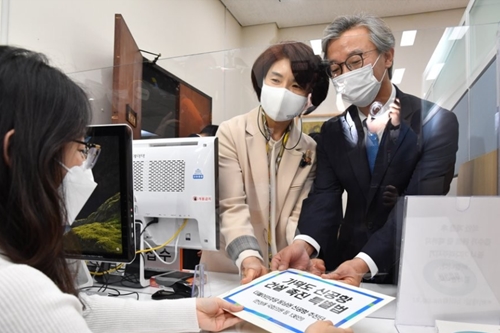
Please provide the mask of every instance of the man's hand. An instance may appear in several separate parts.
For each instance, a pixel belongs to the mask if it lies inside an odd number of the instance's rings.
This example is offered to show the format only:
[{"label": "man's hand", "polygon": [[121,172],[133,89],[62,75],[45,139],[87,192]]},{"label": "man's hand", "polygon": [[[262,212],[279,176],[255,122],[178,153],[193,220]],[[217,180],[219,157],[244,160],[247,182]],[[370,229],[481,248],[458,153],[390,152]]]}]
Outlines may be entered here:
[{"label": "man's hand", "polygon": [[383,203],[385,206],[392,207],[396,204],[399,197],[399,194],[397,188],[391,185],[387,185],[384,190],[382,197]]},{"label": "man's hand", "polygon": [[285,270],[289,268],[293,268],[306,271],[312,266],[310,259],[310,254],[314,251],[313,247],[306,242],[302,240],[295,240],[294,242],[277,253],[272,259],[271,266],[271,270]]},{"label": "man's hand", "polygon": [[330,273],[322,275],[322,278],[337,280],[347,284],[359,287],[362,279],[365,274],[370,271],[367,265],[362,259],[358,258],[354,258],[354,259],[343,262],[337,269]]},{"label": "man's hand", "polygon": [[198,322],[200,329],[208,331],[220,331],[236,324],[242,321],[241,319],[225,311],[237,312],[242,310],[244,306],[235,305],[218,298],[196,298],[196,310]]},{"label": "man's hand", "polygon": [[397,97],[390,105],[390,110],[389,108],[388,116],[392,125],[397,127],[398,126],[400,125],[400,112],[401,108],[399,99]]},{"label": "man's hand", "polygon": [[396,127],[400,125],[400,110],[401,108],[399,99],[396,98],[390,105],[388,111],[381,114],[377,117],[373,117],[369,114],[366,120],[366,124],[368,129],[371,133],[378,133],[382,131],[386,126],[389,122]]},{"label": "man's hand", "polygon": [[326,269],[326,267],[324,261],[321,259],[315,258],[310,260],[310,267],[306,270],[310,273],[320,276],[325,273]]},{"label": "man's hand", "polygon": [[348,329],[336,328],[331,321],[317,321],[309,326],[306,330],[305,333],[353,333],[353,332],[349,327]]},{"label": "man's hand", "polygon": [[389,113],[380,116],[376,118],[373,118],[370,116],[367,117],[366,122],[367,128],[370,133],[376,134],[384,129],[386,125],[390,118],[385,115]]},{"label": "man's hand", "polygon": [[250,282],[259,277],[264,275],[268,273],[268,269],[265,267],[260,259],[256,257],[248,257],[243,260],[241,266],[241,272],[243,277],[240,284],[245,284]]}]

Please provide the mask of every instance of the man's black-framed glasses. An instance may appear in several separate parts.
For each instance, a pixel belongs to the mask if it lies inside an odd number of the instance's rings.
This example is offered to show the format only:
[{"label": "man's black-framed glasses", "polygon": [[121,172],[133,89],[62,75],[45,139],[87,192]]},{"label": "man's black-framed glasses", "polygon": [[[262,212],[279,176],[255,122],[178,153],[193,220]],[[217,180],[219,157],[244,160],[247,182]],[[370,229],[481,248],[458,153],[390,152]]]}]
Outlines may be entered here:
[{"label": "man's black-framed glasses", "polygon": [[342,74],[343,74],[343,65],[351,71],[364,67],[364,59],[363,55],[373,51],[377,51],[377,49],[373,49],[368,51],[357,53],[350,55],[344,62],[340,63],[336,63],[332,61],[326,61],[327,64],[326,69],[327,74],[330,78],[334,78]]},{"label": "man's black-framed glasses", "polygon": [[99,156],[101,150],[101,146],[97,144],[92,143],[78,140],[72,140],[77,143],[85,146],[85,147],[81,152],[84,158],[84,160],[83,167],[87,169],[92,169],[96,163]]}]

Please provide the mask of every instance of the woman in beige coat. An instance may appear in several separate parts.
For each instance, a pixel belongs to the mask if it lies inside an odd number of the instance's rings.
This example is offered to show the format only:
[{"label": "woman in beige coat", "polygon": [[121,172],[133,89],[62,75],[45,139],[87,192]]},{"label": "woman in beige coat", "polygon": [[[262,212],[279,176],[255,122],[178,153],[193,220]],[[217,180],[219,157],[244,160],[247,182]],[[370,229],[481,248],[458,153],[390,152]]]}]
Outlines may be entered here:
[{"label": "woman in beige coat", "polygon": [[[328,90],[328,79],[322,66],[320,57],[315,55],[309,46],[297,41],[272,45],[258,57],[253,66],[251,76],[254,89],[261,105],[245,114],[233,118],[221,124],[217,133],[219,140],[219,188],[221,231],[221,250],[217,252],[204,251],[201,260],[210,271],[229,272],[240,272],[245,283],[267,273],[271,256],[293,241],[303,199],[307,197],[315,175],[315,141],[301,131],[301,121],[298,116],[317,107],[325,98]],[[312,106],[306,109],[309,96]]]}]

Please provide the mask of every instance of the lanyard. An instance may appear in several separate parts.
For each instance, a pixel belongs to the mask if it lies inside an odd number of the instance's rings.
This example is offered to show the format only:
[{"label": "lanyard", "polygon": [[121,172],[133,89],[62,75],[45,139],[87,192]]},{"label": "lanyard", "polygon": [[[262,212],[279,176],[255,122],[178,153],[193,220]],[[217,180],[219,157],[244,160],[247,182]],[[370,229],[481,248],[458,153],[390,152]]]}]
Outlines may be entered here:
[{"label": "lanyard", "polygon": [[[287,127],[286,131],[281,140],[282,141],[279,153],[276,157],[275,166],[276,164],[276,174],[277,174],[280,163],[285,150],[286,145],[288,141],[290,132],[290,126]],[[267,126],[267,122],[265,118],[264,114],[262,114],[262,120],[267,132],[269,133],[269,130]],[[270,141],[268,139],[266,146],[266,151],[268,155],[269,155],[271,147]]]},{"label": "lanyard", "polygon": [[[289,135],[289,131],[287,130],[282,139],[282,143],[278,154],[276,157],[275,166],[276,164],[276,169],[275,173],[277,174],[282,157],[284,153],[285,147],[288,140]],[[269,141],[266,145],[266,151],[268,155],[270,152],[271,147]]]},{"label": "lanyard", "polygon": [[[270,267],[271,262],[273,253],[272,252],[272,244],[274,240],[273,235],[273,227],[272,222],[273,216],[275,220],[275,214],[273,214],[273,209],[275,213],[276,208],[272,201],[273,195],[273,190],[275,193],[276,189],[271,187],[271,165],[270,161],[272,156],[270,157],[269,155],[271,151],[272,147],[269,140],[266,144],[266,151],[268,156],[268,160],[269,184],[269,212],[268,237],[268,266]],[[281,160],[284,153],[286,144],[287,144],[290,133],[291,124],[287,129],[281,140],[281,146],[275,161],[275,176],[277,176],[278,171]],[[266,120],[264,115],[262,113],[262,120],[268,134],[269,132]]]}]

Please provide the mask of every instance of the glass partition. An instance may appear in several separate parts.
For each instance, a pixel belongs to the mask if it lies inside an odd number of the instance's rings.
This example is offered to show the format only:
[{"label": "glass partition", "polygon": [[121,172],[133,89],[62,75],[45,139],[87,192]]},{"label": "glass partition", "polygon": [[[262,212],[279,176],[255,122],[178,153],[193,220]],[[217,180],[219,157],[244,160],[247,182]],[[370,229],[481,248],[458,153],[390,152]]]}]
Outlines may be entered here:
[{"label": "glass partition", "polygon": [[[395,54],[394,71],[403,68],[405,74],[396,85],[404,92],[428,100],[456,114],[459,126],[458,149],[453,175],[460,177],[461,165],[498,149],[498,97],[500,88],[498,84],[497,45],[498,24],[480,22],[473,16],[486,8],[471,10],[471,24],[454,27],[418,30],[415,46],[399,47],[402,31],[394,31],[398,43]],[[211,123],[218,124],[235,116],[246,113],[259,105],[250,80],[252,64],[257,57],[267,46],[237,49],[179,57],[159,59],[156,63],[174,78],[186,83],[211,98]],[[110,123],[112,118],[113,97],[128,98],[131,92],[113,92],[113,72],[117,68],[103,68],[83,72],[71,73],[70,77],[81,83],[88,93],[93,109],[93,124]],[[335,90],[331,83],[328,97],[316,111],[302,120],[305,133],[339,113],[335,101]],[[147,87],[142,83],[132,88],[132,93],[144,101],[152,96],[155,80],[151,80]],[[400,267],[399,256],[402,229],[398,228],[399,235],[392,239],[391,253],[394,257],[394,267]],[[456,196],[472,189],[472,185],[458,185],[456,177],[452,181],[449,196]],[[376,313],[374,317],[395,318],[395,305],[391,308]],[[416,140],[410,149],[418,153],[428,143]],[[396,294],[396,290],[383,287],[380,292]],[[497,179],[499,163],[495,162],[493,173]],[[343,194],[344,214],[348,195]],[[178,101],[169,108],[181,108]],[[165,107],[165,114],[176,111]],[[435,130],[447,131],[446,126]],[[419,119],[423,124],[429,119]],[[375,230],[365,231],[371,235]],[[404,223],[399,219],[399,227]],[[410,194],[420,193],[416,190]]]},{"label": "glass partition", "polygon": [[[417,31],[414,46],[396,47],[394,66],[393,71],[404,70],[404,76],[396,84],[403,92],[424,98],[456,113],[460,121],[460,143],[455,170],[455,175],[463,163],[494,150],[497,146],[496,140],[495,117],[497,102],[492,96],[496,96],[496,37],[497,23],[468,26],[446,27],[432,29],[421,29]],[[249,111],[259,104],[250,80],[251,68],[254,60],[267,46],[238,49],[180,57],[159,59],[156,64],[177,79],[190,85],[195,89],[211,98],[211,117],[201,124],[211,123],[216,124]],[[113,96],[122,96],[125,92],[113,92],[113,67],[69,74],[71,77],[83,85],[89,94],[93,108],[93,123],[111,123]],[[330,85],[328,97],[313,114],[304,118],[306,132],[311,128],[315,128],[324,121],[339,113],[335,101],[335,88]],[[143,98],[145,104],[155,96],[151,83],[142,82],[131,88],[137,96]],[[394,31],[398,44],[402,31]],[[165,108],[179,108],[177,102]],[[417,54],[418,58],[412,57],[413,52]]]},{"label": "glass partition", "polygon": [[[496,52],[496,33],[491,32],[496,31],[499,26],[495,23],[476,26],[464,26],[447,28],[441,38],[430,60],[422,79],[425,98],[445,107],[455,113],[459,119],[460,127],[460,143],[455,170],[457,174],[461,165],[466,162],[490,152],[497,148],[495,124],[495,116],[497,109],[497,88],[496,73],[497,69]],[[435,75],[434,80],[429,79],[431,75]]]}]

